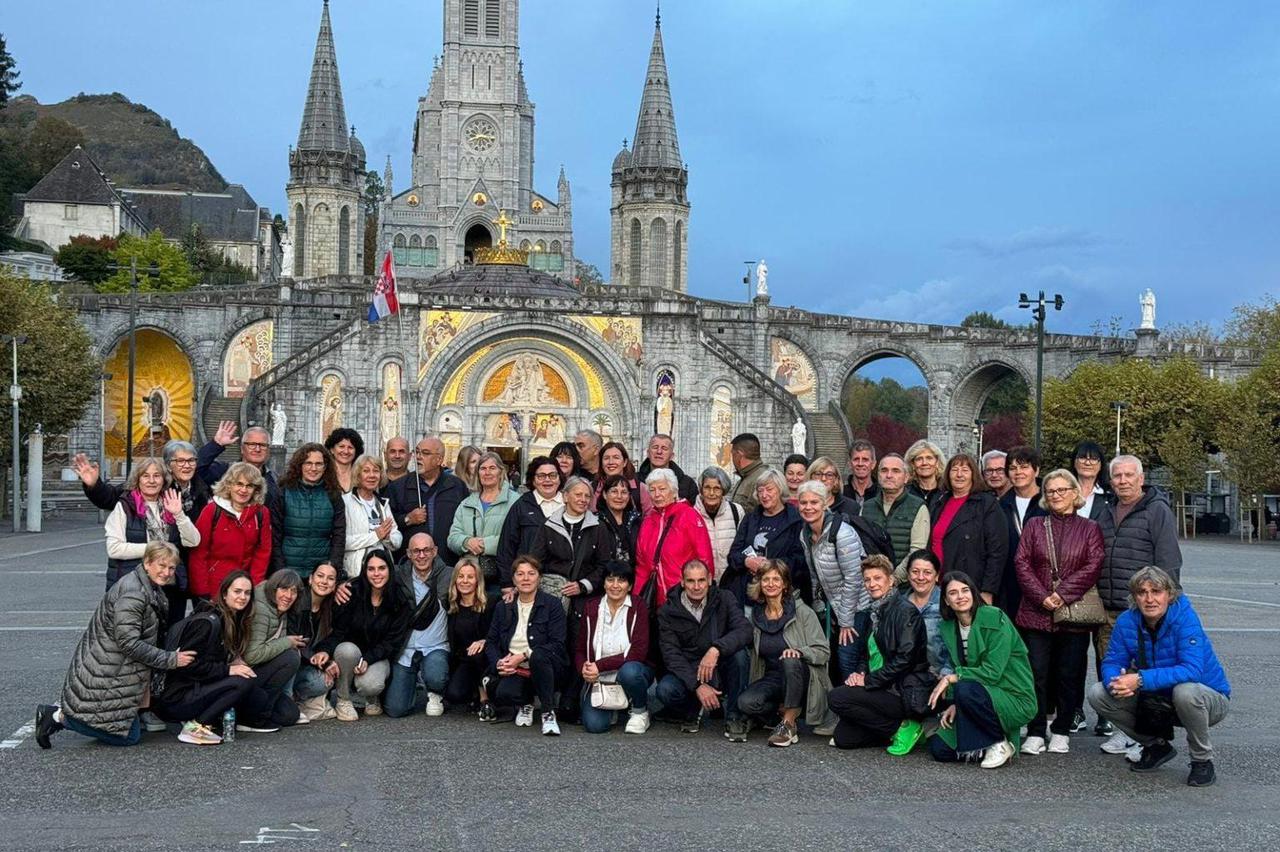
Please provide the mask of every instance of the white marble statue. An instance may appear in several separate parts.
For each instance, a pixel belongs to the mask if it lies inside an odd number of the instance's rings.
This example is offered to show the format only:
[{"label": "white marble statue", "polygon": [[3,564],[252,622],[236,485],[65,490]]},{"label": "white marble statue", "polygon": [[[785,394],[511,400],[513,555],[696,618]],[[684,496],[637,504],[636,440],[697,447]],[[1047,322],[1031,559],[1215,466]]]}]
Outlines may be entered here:
[{"label": "white marble statue", "polygon": [[1141,329],[1156,329],[1155,321],[1156,299],[1154,292],[1148,287],[1140,296],[1141,316]]},{"label": "white marble statue", "polygon": [[764,259],[761,259],[756,269],[756,296],[768,296],[769,293],[767,280],[768,276],[768,266]]},{"label": "white marble statue", "polygon": [[807,451],[806,447],[807,441],[807,429],[802,419],[797,418],[793,426],[792,433],[793,453],[804,455]]},{"label": "white marble statue", "polygon": [[270,441],[273,446],[284,446],[286,433],[287,417],[281,403],[277,401],[273,403],[270,410],[271,432]]}]

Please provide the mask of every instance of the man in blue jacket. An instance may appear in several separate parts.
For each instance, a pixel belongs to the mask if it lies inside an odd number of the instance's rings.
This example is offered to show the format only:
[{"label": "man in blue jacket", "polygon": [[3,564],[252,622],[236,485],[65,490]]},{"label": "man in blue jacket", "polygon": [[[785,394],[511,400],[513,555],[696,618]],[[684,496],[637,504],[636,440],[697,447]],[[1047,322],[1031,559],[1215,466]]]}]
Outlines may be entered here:
[{"label": "man in blue jacket", "polygon": [[1088,699],[1100,717],[1108,720],[1143,746],[1141,759],[1130,767],[1133,771],[1150,773],[1177,755],[1169,740],[1173,735],[1170,721],[1161,722],[1147,711],[1140,712],[1140,695],[1170,700],[1178,724],[1186,730],[1192,766],[1186,783],[1195,787],[1210,786],[1216,781],[1208,731],[1229,713],[1230,684],[1195,611],[1171,575],[1158,567],[1146,566],[1133,573],[1129,586],[1134,605],[1118,617],[1102,666],[1102,679],[1089,689]]}]

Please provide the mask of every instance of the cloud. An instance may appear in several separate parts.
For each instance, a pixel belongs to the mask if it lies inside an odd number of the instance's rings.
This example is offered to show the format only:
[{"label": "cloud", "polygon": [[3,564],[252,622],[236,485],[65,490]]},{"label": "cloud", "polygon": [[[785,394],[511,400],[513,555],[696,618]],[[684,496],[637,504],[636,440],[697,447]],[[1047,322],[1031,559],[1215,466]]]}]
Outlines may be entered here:
[{"label": "cloud", "polygon": [[975,289],[951,278],[937,278],[925,282],[914,288],[904,288],[861,300],[855,303],[838,306],[838,311],[852,316],[925,323],[956,324],[979,303],[985,301]]},{"label": "cloud", "polygon": [[947,243],[947,247],[954,250],[971,252],[987,259],[1000,259],[1022,254],[1054,250],[1085,250],[1093,248],[1105,242],[1101,236],[1084,229],[1061,227],[1035,227],[1016,233],[1010,237],[999,239],[969,238],[958,239]]}]

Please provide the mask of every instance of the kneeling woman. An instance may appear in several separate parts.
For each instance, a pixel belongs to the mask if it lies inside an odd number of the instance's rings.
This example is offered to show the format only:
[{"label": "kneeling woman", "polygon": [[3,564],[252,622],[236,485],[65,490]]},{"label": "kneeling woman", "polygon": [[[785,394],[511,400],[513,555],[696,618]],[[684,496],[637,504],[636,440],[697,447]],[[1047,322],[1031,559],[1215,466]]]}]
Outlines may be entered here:
[{"label": "kneeling woman", "polygon": [[[902,695],[902,684],[909,676],[928,671],[927,634],[922,616],[905,596],[898,594],[894,586],[893,565],[885,558],[868,558],[863,564],[863,581],[871,600],[871,634],[868,638],[868,653],[859,666],[859,670],[846,679],[845,684],[832,690],[829,696],[829,707],[839,718],[833,742],[838,748],[849,749],[888,744],[893,738],[896,752],[905,753],[918,741],[920,726],[918,722],[903,723],[908,716]],[[916,738],[907,743],[898,731],[900,727]]]},{"label": "kneeling woman", "polygon": [[176,546],[163,540],[146,543],[141,564],[120,578],[107,591],[76,648],[62,690],[62,705],[39,705],[36,714],[36,741],[43,750],[51,747],[50,736],[65,727],[113,746],[136,745],[142,733],[138,715],[146,698],[153,669],[163,671],[189,667],[197,655],[192,650],[166,651],[161,645],[160,635],[168,606],[163,588],[173,580],[180,555]]},{"label": "kneeling woman", "polygon": [[356,721],[358,717],[351,696],[352,683],[366,701],[365,716],[382,715],[381,699],[389,677],[392,663],[402,650],[411,626],[412,600],[402,584],[394,580],[389,556],[384,551],[374,550],[365,555],[359,576],[350,583],[350,599],[335,610],[332,632],[315,646],[317,651],[329,654],[338,665],[336,716],[340,721]]},{"label": "kneeling woman", "polygon": [[931,708],[947,705],[940,718],[941,727],[928,743],[935,760],[951,762],[982,753],[982,768],[994,769],[1007,764],[1017,749],[1021,727],[1035,716],[1037,709],[1035,686],[1025,644],[1012,622],[999,607],[986,605],[973,579],[961,572],[949,572],[944,581],[940,633],[955,671],[942,676],[929,699]]},{"label": "kneeling woman", "polygon": [[318,566],[307,580],[307,587],[301,594],[299,604],[291,610],[288,619],[288,631],[291,635],[303,637],[307,643],[301,650],[302,661],[292,690],[301,712],[312,722],[336,718],[336,714],[328,699],[328,694],[337,680],[339,669],[329,652],[318,650],[317,645],[327,638],[332,630],[338,574],[335,567],[326,563]]},{"label": "kneeling woman", "polygon": [[560,735],[555,712],[555,691],[568,675],[568,661],[566,651],[566,616],[559,599],[539,589],[541,566],[536,558],[525,555],[515,558],[512,575],[516,595],[510,602],[502,601],[496,606],[485,648],[490,666],[487,678],[493,703],[499,707],[519,706],[515,720],[516,726],[531,726],[533,722],[532,696],[536,694],[542,708],[542,731],[544,735]]},{"label": "kneeling woman", "polygon": [[[578,630],[575,665],[585,684],[581,702],[581,720],[588,733],[604,733],[610,731],[615,710],[630,709],[629,717],[625,727],[626,733],[641,734],[648,730],[650,722],[647,695],[654,678],[654,671],[646,661],[650,646],[648,612],[643,602],[631,594],[635,573],[625,561],[607,562],[603,581],[604,597],[590,597],[584,608],[582,629]],[[610,686],[621,687],[627,702],[621,706],[609,700]]]},{"label": "kneeling woman", "polygon": [[827,671],[830,654],[829,644],[817,614],[793,594],[789,568],[782,559],[770,559],[746,592],[753,603],[749,612],[754,634],[750,682],[739,698],[739,707],[747,717],[772,722],[780,711],[781,719],[768,740],[769,746],[786,747],[798,742],[797,722],[802,712],[812,727],[829,732],[833,725],[827,705],[831,684]]},{"label": "kneeling woman", "polygon": [[[295,679],[301,663],[300,651],[307,643],[307,637],[289,632],[289,623],[298,604],[302,589],[302,582],[297,573],[288,568],[277,572],[254,590],[253,616],[250,625],[249,641],[245,653],[245,661],[255,668],[259,683],[272,701],[273,715],[294,703],[292,696],[285,690]],[[311,720],[303,713],[298,712],[297,723],[306,724]],[[280,716],[292,715],[281,711]]]},{"label": "kneeling woman", "polygon": [[225,577],[215,597],[182,622],[178,638],[178,648],[197,652],[195,661],[191,666],[168,673],[153,709],[162,719],[183,723],[180,741],[201,745],[218,744],[228,732],[217,734],[210,728],[229,709],[236,709],[240,728],[258,731],[276,731],[279,725],[296,723],[297,708],[290,703],[274,715],[270,697],[257,678],[257,672],[244,661],[252,615],[252,583],[249,573],[236,570]]}]

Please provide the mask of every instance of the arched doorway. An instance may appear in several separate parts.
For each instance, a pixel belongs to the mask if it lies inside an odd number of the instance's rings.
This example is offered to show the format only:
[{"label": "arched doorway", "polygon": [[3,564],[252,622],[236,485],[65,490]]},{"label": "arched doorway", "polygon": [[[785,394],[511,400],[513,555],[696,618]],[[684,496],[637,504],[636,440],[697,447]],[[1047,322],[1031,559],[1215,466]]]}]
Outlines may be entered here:
[{"label": "arched doorway", "polygon": [[465,263],[474,263],[474,249],[491,247],[493,243],[492,234],[487,227],[481,224],[475,224],[468,229],[465,235],[464,248]]},{"label": "arched doorway", "polygon": [[[136,331],[135,382],[133,405],[133,426],[131,440],[135,459],[159,454],[166,442],[172,439],[192,440],[195,400],[195,380],[191,361],[177,342],[159,330],[144,328]],[[105,454],[109,462],[123,461],[126,454],[128,351],[128,336],[119,341],[105,361],[104,371],[113,377],[107,384],[104,411],[104,432]]]},{"label": "arched doorway", "polygon": [[913,442],[928,435],[929,391],[926,378],[920,367],[911,359],[895,351],[883,350],[868,355],[857,363],[844,381],[841,394],[841,405],[855,438],[866,438],[875,445],[880,455],[890,452],[903,453]]},{"label": "arched doorway", "polygon": [[994,449],[1006,451],[1025,442],[1025,427],[1030,387],[1023,375],[1004,363],[992,362],[977,366],[960,381],[953,398],[952,409],[955,416],[957,433],[957,447],[978,453]]}]

